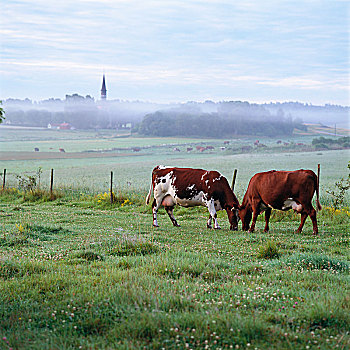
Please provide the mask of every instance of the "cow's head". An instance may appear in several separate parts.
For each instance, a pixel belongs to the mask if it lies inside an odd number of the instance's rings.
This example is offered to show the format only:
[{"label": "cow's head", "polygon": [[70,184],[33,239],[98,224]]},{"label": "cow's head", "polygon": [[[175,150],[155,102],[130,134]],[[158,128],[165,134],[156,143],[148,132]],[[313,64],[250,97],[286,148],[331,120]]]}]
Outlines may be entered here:
[{"label": "cow's head", "polygon": [[252,218],[252,212],[249,206],[248,205],[244,206],[242,205],[239,209],[239,217],[242,222],[242,229],[243,231],[247,231],[249,228],[250,222]]},{"label": "cow's head", "polygon": [[227,210],[228,217],[230,224],[230,230],[234,230],[234,231],[238,230],[238,220],[239,222],[238,208],[233,207],[229,210]]}]

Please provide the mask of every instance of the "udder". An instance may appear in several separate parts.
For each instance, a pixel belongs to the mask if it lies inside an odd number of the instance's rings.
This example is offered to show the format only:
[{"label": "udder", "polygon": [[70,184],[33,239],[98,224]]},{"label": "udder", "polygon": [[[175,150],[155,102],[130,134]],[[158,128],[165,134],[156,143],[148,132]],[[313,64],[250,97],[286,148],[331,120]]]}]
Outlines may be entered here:
[{"label": "udder", "polygon": [[285,210],[292,209],[297,212],[300,213],[302,210],[302,205],[291,198],[288,198],[283,204],[282,210]]},{"label": "udder", "polygon": [[162,201],[162,205],[166,207],[171,207],[175,205],[176,204],[174,199],[171,195],[167,195],[167,197],[166,195]]}]

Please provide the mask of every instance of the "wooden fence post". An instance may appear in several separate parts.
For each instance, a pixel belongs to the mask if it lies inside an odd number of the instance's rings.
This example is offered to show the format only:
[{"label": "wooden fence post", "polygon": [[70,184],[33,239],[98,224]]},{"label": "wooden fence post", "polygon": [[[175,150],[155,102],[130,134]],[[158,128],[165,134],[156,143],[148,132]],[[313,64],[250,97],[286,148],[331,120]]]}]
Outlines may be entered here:
[{"label": "wooden fence post", "polygon": [[2,190],[6,189],[5,188],[6,178],[6,169],[4,169],[3,175],[3,179]]},{"label": "wooden fence post", "polygon": [[113,190],[112,192],[113,188],[113,171],[111,171],[110,186],[110,199],[112,205],[113,203]]},{"label": "wooden fence post", "polygon": [[320,164],[318,164],[317,179],[317,187],[319,190],[319,185],[320,171]]},{"label": "wooden fence post", "polygon": [[233,175],[232,183],[231,188],[233,192],[234,190],[235,182],[237,173],[237,169],[235,169]]},{"label": "wooden fence post", "polygon": [[51,169],[51,173],[50,188],[50,195],[52,196],[53,189],[53,185],[54,175],[53,176],[54,172],[54,169]]}]

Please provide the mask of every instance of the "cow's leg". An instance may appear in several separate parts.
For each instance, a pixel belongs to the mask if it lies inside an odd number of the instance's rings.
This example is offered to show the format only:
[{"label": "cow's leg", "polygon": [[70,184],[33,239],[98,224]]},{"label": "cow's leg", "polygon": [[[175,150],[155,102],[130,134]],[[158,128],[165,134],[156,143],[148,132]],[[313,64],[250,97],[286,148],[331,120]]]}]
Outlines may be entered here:
[{"label": "cow's leg", "polygon": [[212,229],[211,223],[212,221],[212,217],[213,216],[209,215],[209,218],[207,222],[207,228]]},{"label": "cow's leg", "polygon": [[317,224],[316,211],[311,204],[311,208],[309,212],[309,215],[313,225],[313,234],[316,235],[318,234],[318,228]]},{"label": "cow's leg", "polygon": [[174,207],[172,206],[173,207],[166,206],[165,209],[174,226],[179,227],[181,226],[177,223],[177,222],[173,214],[173,211]]},{"label": "cow's leg", "polygon": [[214,229],[221,229],[221,228],[218,224],[217,219],[217,215],[216,210],[214,205],[214,201],[212,198],[211,200],[207,202],[207,207],[209,211],[210,215],[214,222]]},{"label": "cow's leg", "polygon": [[259,205],[260,207],[260,200],[258,203],[257,201],[254,203],[252,203],[252,208],[253,214],[252,223],[248,231],[250,233],[254,232],[255,228],[256,221],[260,212]]},{"label": "cow's leg", "polygon": [[301,216],[301,222],[296,232],[297,233],[301,233],[305,222],[308,215],[309,214],[305,211],[302,211]]},{"label": "cow's leg", "polygon": [[159,227],[157,220],[157,212],[161,204],[161,201],[157,202],[155,198],[154,199],[152,205],[153,221],[153,226],[155,227]]},{"label": "cow's leg", "polygon": [[268,232],[269,230],[269,221],[272,209],[271,208],[267,208],[265,212],[265,225],[264,232]]}]

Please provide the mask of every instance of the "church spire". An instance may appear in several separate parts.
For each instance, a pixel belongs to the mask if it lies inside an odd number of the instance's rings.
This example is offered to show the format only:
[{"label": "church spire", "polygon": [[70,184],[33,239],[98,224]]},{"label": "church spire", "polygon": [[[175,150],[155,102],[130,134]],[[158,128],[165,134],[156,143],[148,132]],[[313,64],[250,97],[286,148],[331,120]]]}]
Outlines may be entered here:
[{"label": "church spire", "polygon": [[103,78],[101,92],[101,100],[105,100],[107,96],[107,93],[105,81],[105,76],[103,73]]}]

